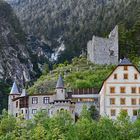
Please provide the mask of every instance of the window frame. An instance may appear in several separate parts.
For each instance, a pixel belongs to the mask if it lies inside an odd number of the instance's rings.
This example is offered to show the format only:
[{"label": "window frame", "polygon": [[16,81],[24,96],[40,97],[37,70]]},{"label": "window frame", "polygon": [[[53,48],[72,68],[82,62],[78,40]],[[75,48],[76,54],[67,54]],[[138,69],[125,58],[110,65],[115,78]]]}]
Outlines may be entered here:
[{"label": "window frame", "polygon": [[120,87],[120,93],[126,93],[126,87]]},{"label": "window frame", "polygon": [[49,104],[50,100],[50,97],[43,97],[43,104]]},{"label": "window frame", "polygon": [[[110,87],[110,92],[112,94],[115,93],[115,87]],[[113,89],[113,90],[112,89]],[[113,91],[113,92],[112,91]]]},{"label": "window frame", "polygon": [[20,102],[16,101],[16,108],[18,108],[19,103]]},{"label": "window frame", "polygon": [[111,109],[110,111],[110,115],[113,117],[116,116],[116,110],[115,109]]},{"label": "window frame", "polygon": [[137,80],[138,78],[138,74],[135,73],[134,75],[134,79]]},{"label": "window frame", "polygon": [[128,70],[128,66],[124,66],[124,71],[127,71]]},{"label": "window frame", "polygon": [[[133,110],[133,116],[137,116],[138,114],[138,110],[134,109]],[[136,111],[136,115],[134,115],[135,113]],[[135,112],[134,113],[134,111],[135,111]]]},{"label": "window frame", "polygon": [[117,80],[117,74],[115,72],[114,77],[114,79]]},{"label": "window frame", "polygon": [[116,100],[114,99],[116,98],[110,98],[110,105],[115,105]]},{"label": "window frame", "polygon": [[124,80],[128,80],[128,73],[124,73],[123,78]]},{"label": "window frame", "polygon": [[32,97],[32,104],[38,104],[38,97]]},{"label": "window frame", "polygon": [[[131,101],[131,105],[137,105],[137,102],[136,98],[132,98]],[[135,102],[134,103],[134,101],[135,101]]]},{"label": "window frame", "polygon": [[134,94],[137,92],[137,88],[135,87],[131,87],[131,93]]},{"label": "window frame", "polygon": [[125,105],[126,103],[126,98],[120,98],[120,105]]},{"label": "window frame", "polygon": [[37,113],[37,109],[32,109],[32,114],[36,114]]}]

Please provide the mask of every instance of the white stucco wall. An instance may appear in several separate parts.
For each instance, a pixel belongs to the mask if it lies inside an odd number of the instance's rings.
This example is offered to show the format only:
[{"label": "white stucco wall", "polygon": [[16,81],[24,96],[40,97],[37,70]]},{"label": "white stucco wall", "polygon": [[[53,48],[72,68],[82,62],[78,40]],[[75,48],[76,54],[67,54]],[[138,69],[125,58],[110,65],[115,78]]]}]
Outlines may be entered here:
[{"label": "white stucco wall", "polygon": [[[117,68],[108,79],[104,82],[104,86],[100,92],[100,99],[101,97],[100,104],[100,113],[101,115],[105,114],[109,116],[109,117],[114,119],[119,113],[121,109],[127,109],[128,113],[128,114],[132,119],[136,117],[133,116],[133,110],[139,110],[140,108],[139,99],[140,101],[140,95],[139,91],[140,85],[140,74],[136,69],[136,68],[132,66],[128,66],[128,70],[124,70],[124,67],[122,66],[118,66]],[[110,111],[111,109],[115,109],[116,111],[116,116],[114,117],[110,115]],[[120,103],[120,99],[122,98],[126,98],[125,99],[126,104],[125,105],[121,105]],[[137,98],[136,99],[137,104],[136,105],[132,105],[131,103],[131,99],[133,98]],[[115,98],[115,105],[110,105],[110,98]],[[126,92],[124,93],[120,93],[120,87],[125,87]],[[110,93],[110,87],[115,87],[115,93]],[[136,87],[136,93],[131,93],[131,89],[132,87]],[[124,74],[128,74],[128,79],[124,79]],[[114,79],[114,74],[117,74],[117,79]],[[134,78],[134,74],[137,74],[137,79]]]}]

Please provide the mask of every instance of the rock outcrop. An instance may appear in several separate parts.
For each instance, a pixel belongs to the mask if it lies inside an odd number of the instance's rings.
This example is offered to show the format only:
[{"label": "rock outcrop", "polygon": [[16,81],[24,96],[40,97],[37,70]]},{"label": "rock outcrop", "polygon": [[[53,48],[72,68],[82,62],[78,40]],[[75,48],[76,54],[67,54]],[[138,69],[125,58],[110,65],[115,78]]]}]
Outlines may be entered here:
[{"label": "rock outcrop", "polygon": [[37,78],[37,74],[38,76],[41,71],[41,69],[42,65],[46,62],[47,63],[50,56],[51,51],[46,43],[41,40],[37,39],[37,38],[30,35],[26,35],[22,29],[18,20],[10,5],[5,2],[1,0],[0,1],[0,79],[3,80],[8,81],[8,82],[15,79],[16,76],[18,83],[23,83],[23,78],[24,76],[24,80],[29,81],[32,79]]}]

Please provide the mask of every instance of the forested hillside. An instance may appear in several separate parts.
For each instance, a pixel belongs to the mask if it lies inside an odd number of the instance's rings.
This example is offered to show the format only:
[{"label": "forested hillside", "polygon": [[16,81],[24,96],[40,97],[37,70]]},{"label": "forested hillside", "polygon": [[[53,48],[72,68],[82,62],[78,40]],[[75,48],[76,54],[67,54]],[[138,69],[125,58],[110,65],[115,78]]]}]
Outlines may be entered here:
[{"label": "forested hillside", "polygon": [[[65,51],[62,51],[59,57],[59,62],[63,62],[66,60],[71,60],[74,56],[78,56],[82,50],[86,50],[86,45],[88,40],[92,38],[93,34],[100,36],[105,36],[113,29],[116,24],[118,24],[120,28],[120,56],[128,54],[135,52],[135,55],[139,55],[139,49],[138,45],[140,37],[138,33],[140,30],[138,27],[134,28],[136,23],[137,27],[140,20],[140,0],[75,0],[77,1],[70,0],[66,2],[65,0],[34,0],[12,0],[11,4],[15,10],[16,13],[20,20],[23,27],[26,32],[31,33],[37,35],[44,40],[54,49],[54,51],[58,53],[57,47],[58,48],[64,49],[63,43],[65,46]],[[136,37],[134,40],[134,36]]]},{"label": "forested hillside", "polygon": [[43,75],[36,81],[32,87],[28,90],[30,94],[36,94],[41,93],[54,92],[56,84],[59,74],[62,74],[64,78],[65,86],[67,89],[68,90],[75,89],[80,88],[78,89],[85,88],[95,88],[99,89],[101,87],[102,83],[104,80],[111,72],[114,68],[114,66],[100,65],[96,65],[90,62],[85,58],[87,57],[82,57],[78,58],[74,58],[72,61],[72,63],[68,63],[66,60],[63,64],[54,65],[52,71],[48,72],[48,66],[46,65],[45,69],[44,67]]}]

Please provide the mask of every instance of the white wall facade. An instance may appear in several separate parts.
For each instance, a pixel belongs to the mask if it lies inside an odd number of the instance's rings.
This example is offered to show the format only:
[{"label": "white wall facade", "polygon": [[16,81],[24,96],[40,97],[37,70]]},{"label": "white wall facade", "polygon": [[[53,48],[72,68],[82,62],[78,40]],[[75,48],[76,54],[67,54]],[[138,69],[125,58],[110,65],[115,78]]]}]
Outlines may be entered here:
[{"label": "white wall facade", "polygon": [[[136,119],[136,115],[133,115],[136,113],[132,113],[140,109],[140,74],[134,66],[127,66],[127,70],[124,70],[124,66],[118,66],[114,71],[104,83],[102,88],[100,92],[100,115],[104,116],[105,115],[106,115],[113,119],[117,119],[116,118],[119,114],[121,110],[126,110],[131,119],[134,120]],[[115,115],[111,115],[111,110],[115,110]],[[133,93],[132,93],[132,88],[135,88],[137,92]],[[124,88],[125,92],[126,93],[121,93],[121,88]],[[128,79],[124,79],[124,75],[128,74]],[[132,99],[136,100],[136,104],[132,104]],[[121,104],[121,100],[125,99],[125,103],[123,104]],[[114,88],[114,93],[111,93],[111,88]],[[112,104],[110,103],[112,99],[116,102]],[[117,75],[117,78],[114,79],[114,75]]]}]

